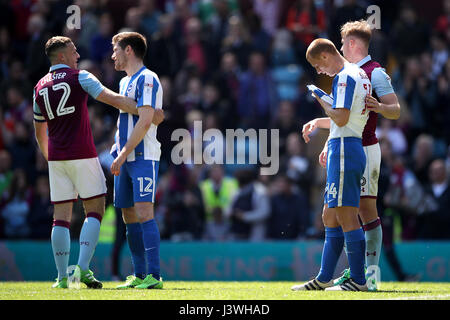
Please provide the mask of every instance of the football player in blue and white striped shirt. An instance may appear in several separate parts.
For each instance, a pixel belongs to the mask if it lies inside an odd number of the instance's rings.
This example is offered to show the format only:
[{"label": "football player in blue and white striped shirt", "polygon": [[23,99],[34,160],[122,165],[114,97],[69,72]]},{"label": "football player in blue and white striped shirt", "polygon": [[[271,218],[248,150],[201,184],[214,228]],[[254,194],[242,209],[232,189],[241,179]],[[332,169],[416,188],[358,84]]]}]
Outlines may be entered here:
[{"label": "football player in blue and white striped shirt", "polygon": [[146,38],[137,32],[123,32],[114,36],[112,40],[113,48],[112,58],[118,71],[124,71],[128,74],[120,82],[120,94],[132,98],[137,102],[138,116],[124,112],[120,112],[117,124],[117,132],[111,153],[115,159],[111,166],[111,171],[114,176],[114,206],[122,209],[123,218],[127,229],[127,238],[131,253],[134,270],[134,275],[128,277],[126,283],[117,288],[161,289],[163,284],[160,274],[160,258],[159,254],[160,240],[160,233],[154,217],[154,204],[158,174],[159,162],[161,151],[160,144],[156,138],[157,128],[152,122],[155,110],[162,108],[162,100],[163,92],[158,76],[144,66],[143,60],[147,47]]},{"label": "football player in blue and white striped shirt", "polygon": [[[331,119],[328,143],[327,180],[324,199],[323,221],[325,228],[325,238],[320,271],[316,278],[304,284],[293,286],[292,290],[335,290],[368,291],[364,269],[365,257],[365,236],[358,219],[358,212],[360,196],[360,185],[365,166],[366,159],[362,144],[362,134],[368,118],[365,102],[366,96],[371,94],[371,85],[366,73],[356,65],[348,62],[339,53],[332,42],[326,39],[316,39],[309,46],[306,54],[306,58],[319,74],[323,73],[334,78],[332,88],[333,104],[331,105],[315,95],[327,115]],[[347,255],[350,267],[350,278],[338,286],[333,286],[333,274],[344,245],[344,241],[347,248]]]}]

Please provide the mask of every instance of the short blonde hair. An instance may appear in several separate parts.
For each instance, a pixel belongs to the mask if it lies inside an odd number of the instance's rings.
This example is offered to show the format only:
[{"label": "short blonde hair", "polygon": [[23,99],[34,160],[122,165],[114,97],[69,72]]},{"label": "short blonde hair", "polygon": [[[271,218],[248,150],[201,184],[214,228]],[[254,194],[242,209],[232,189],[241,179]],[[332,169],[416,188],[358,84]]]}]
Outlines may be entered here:
[{"label": "short blonde hair", "polygon": [[341,32],[341,38],[343,39],[349,36],[352,36],[357,38],[363,41],[366,45],[368,47],[370,42],[372,33],[370,25],[367,21],[362,19],[363,20],[355,21],[350,21],[342,25],[340,32]]},{"label": "short blonde hair", "polygon": [[306,58],[308,61],[312,58],[317,58],[321,53],[325,52],[329,53],[333,55],[338,55],[339,53],[336,48],[334,44],[330,40],[322,38],[318,38],[311,42],[307,49],[306,54]]}]

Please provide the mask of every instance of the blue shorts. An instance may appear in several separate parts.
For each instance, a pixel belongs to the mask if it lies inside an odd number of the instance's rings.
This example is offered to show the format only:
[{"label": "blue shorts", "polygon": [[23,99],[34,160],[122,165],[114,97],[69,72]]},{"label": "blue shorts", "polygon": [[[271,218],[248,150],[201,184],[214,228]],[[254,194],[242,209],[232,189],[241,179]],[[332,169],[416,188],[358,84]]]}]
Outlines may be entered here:
[{"label": "blue shorts", "polygon": [[158,175],[159,161],[147,160],[136,160],[138,161],[125,162],[120,169],[120,173],[118,176],[114,176],[114,206],[118,208],[126,208],[133,207],[135,202],[154,202]]},{"label": "blue shorts", "polygon": [[327,169],[327,182],[324,197],[324,204],[328,204],[329,208],[346,206],[359,207],[361,184],[366,162],[366,157],[362,145],[362,139],[355,137],[345,137],[343,138],[336,138],[328,140]]}]

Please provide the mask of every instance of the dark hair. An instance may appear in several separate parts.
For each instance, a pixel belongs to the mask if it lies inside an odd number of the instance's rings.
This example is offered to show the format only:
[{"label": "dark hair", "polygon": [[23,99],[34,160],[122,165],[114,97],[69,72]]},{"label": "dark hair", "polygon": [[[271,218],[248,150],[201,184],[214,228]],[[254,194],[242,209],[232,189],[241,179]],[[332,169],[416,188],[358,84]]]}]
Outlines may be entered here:
[{"label": "dark hair", "polygon": [[146,39],[142,34],[135,32],[122,32],[115,35],[112,40],[112,45],[118,44],[123,50],[129,45],[132,49],[136,57],[140,59],[143,59],[146,53],[147,49],[147,43]]},{"label": "dark hair", "polygon": [[46,43],[45,48],[45,52],[48,58],[51,59],[55,52],[59,50],[60,49],[64,48],[70,43],[72,43],[72,40],[70,38],[62,36],[57,36],[50,38]]}]

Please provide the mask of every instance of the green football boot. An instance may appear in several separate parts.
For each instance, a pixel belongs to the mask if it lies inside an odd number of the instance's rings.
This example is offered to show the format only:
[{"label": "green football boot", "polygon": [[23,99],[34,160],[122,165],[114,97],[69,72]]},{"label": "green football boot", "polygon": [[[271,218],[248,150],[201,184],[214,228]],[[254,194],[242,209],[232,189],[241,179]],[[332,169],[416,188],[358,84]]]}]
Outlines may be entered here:
[{"label": "green football boot", "polygon": [[96,289],[100,289],[103,287],[102,283],[93,276],[93,272],[90,270],[81,270],[81,269],[77,264],[76,269],[78,269],[80,276],[80,282],[84,283],[89,288]]},{"label": "green football boot", "polygon": [[[340,285],[344,283],[346,281],[350,279],[350,268],[344,269],[340,277],[334,280],[334,286]],[[377,291],[377,283],[375,278],[369,278],[367,275],[367,268],[365,268],[368,291],[375,292],[373,291]]]},{"label": "green football boot", "polygon": [[350,279],[350,268],[346,268],[348,269],[343,270],[340,277],[334,280],[334,286],[340,285],[346,281]]},{"label": "green football boot", "polygon": [[139,285],[143,283],[143,280],[140,278],[133,275],[128,275],[130,276],[127,276],[125,284],[117,286],[116,289],[127,289],[134,288]]},{"label": "green football boot", "polygon": [[373,272],[370,274],[367,273],[367,269],[365,269],[365,275],[367,283],[368,291],[370,292],[374,292],[378,290],[378,286],[379,274],[377,278],[377,274]]},{"label": "green football boot", "polygon": [[56,279],[56,281],[52,286],[52,288],[56,288],[67,289],[68,287],[68,279],[69,278],[65,277],[60,280]]},{"label": "green football boot", "polygon": [[141,285],[136,286],[137,289],[162,289],[163,287],[163,283],[162,279],[158,280],[153,277],[152,274],[149,274],[143,281]]},{"label": "green football boot", "polygon": [[378,288],[377,282],[375,278],[369,278],[368,280],[367,278],[367,283],[368,291],[371,292],[375,292],[379,289]]}]

